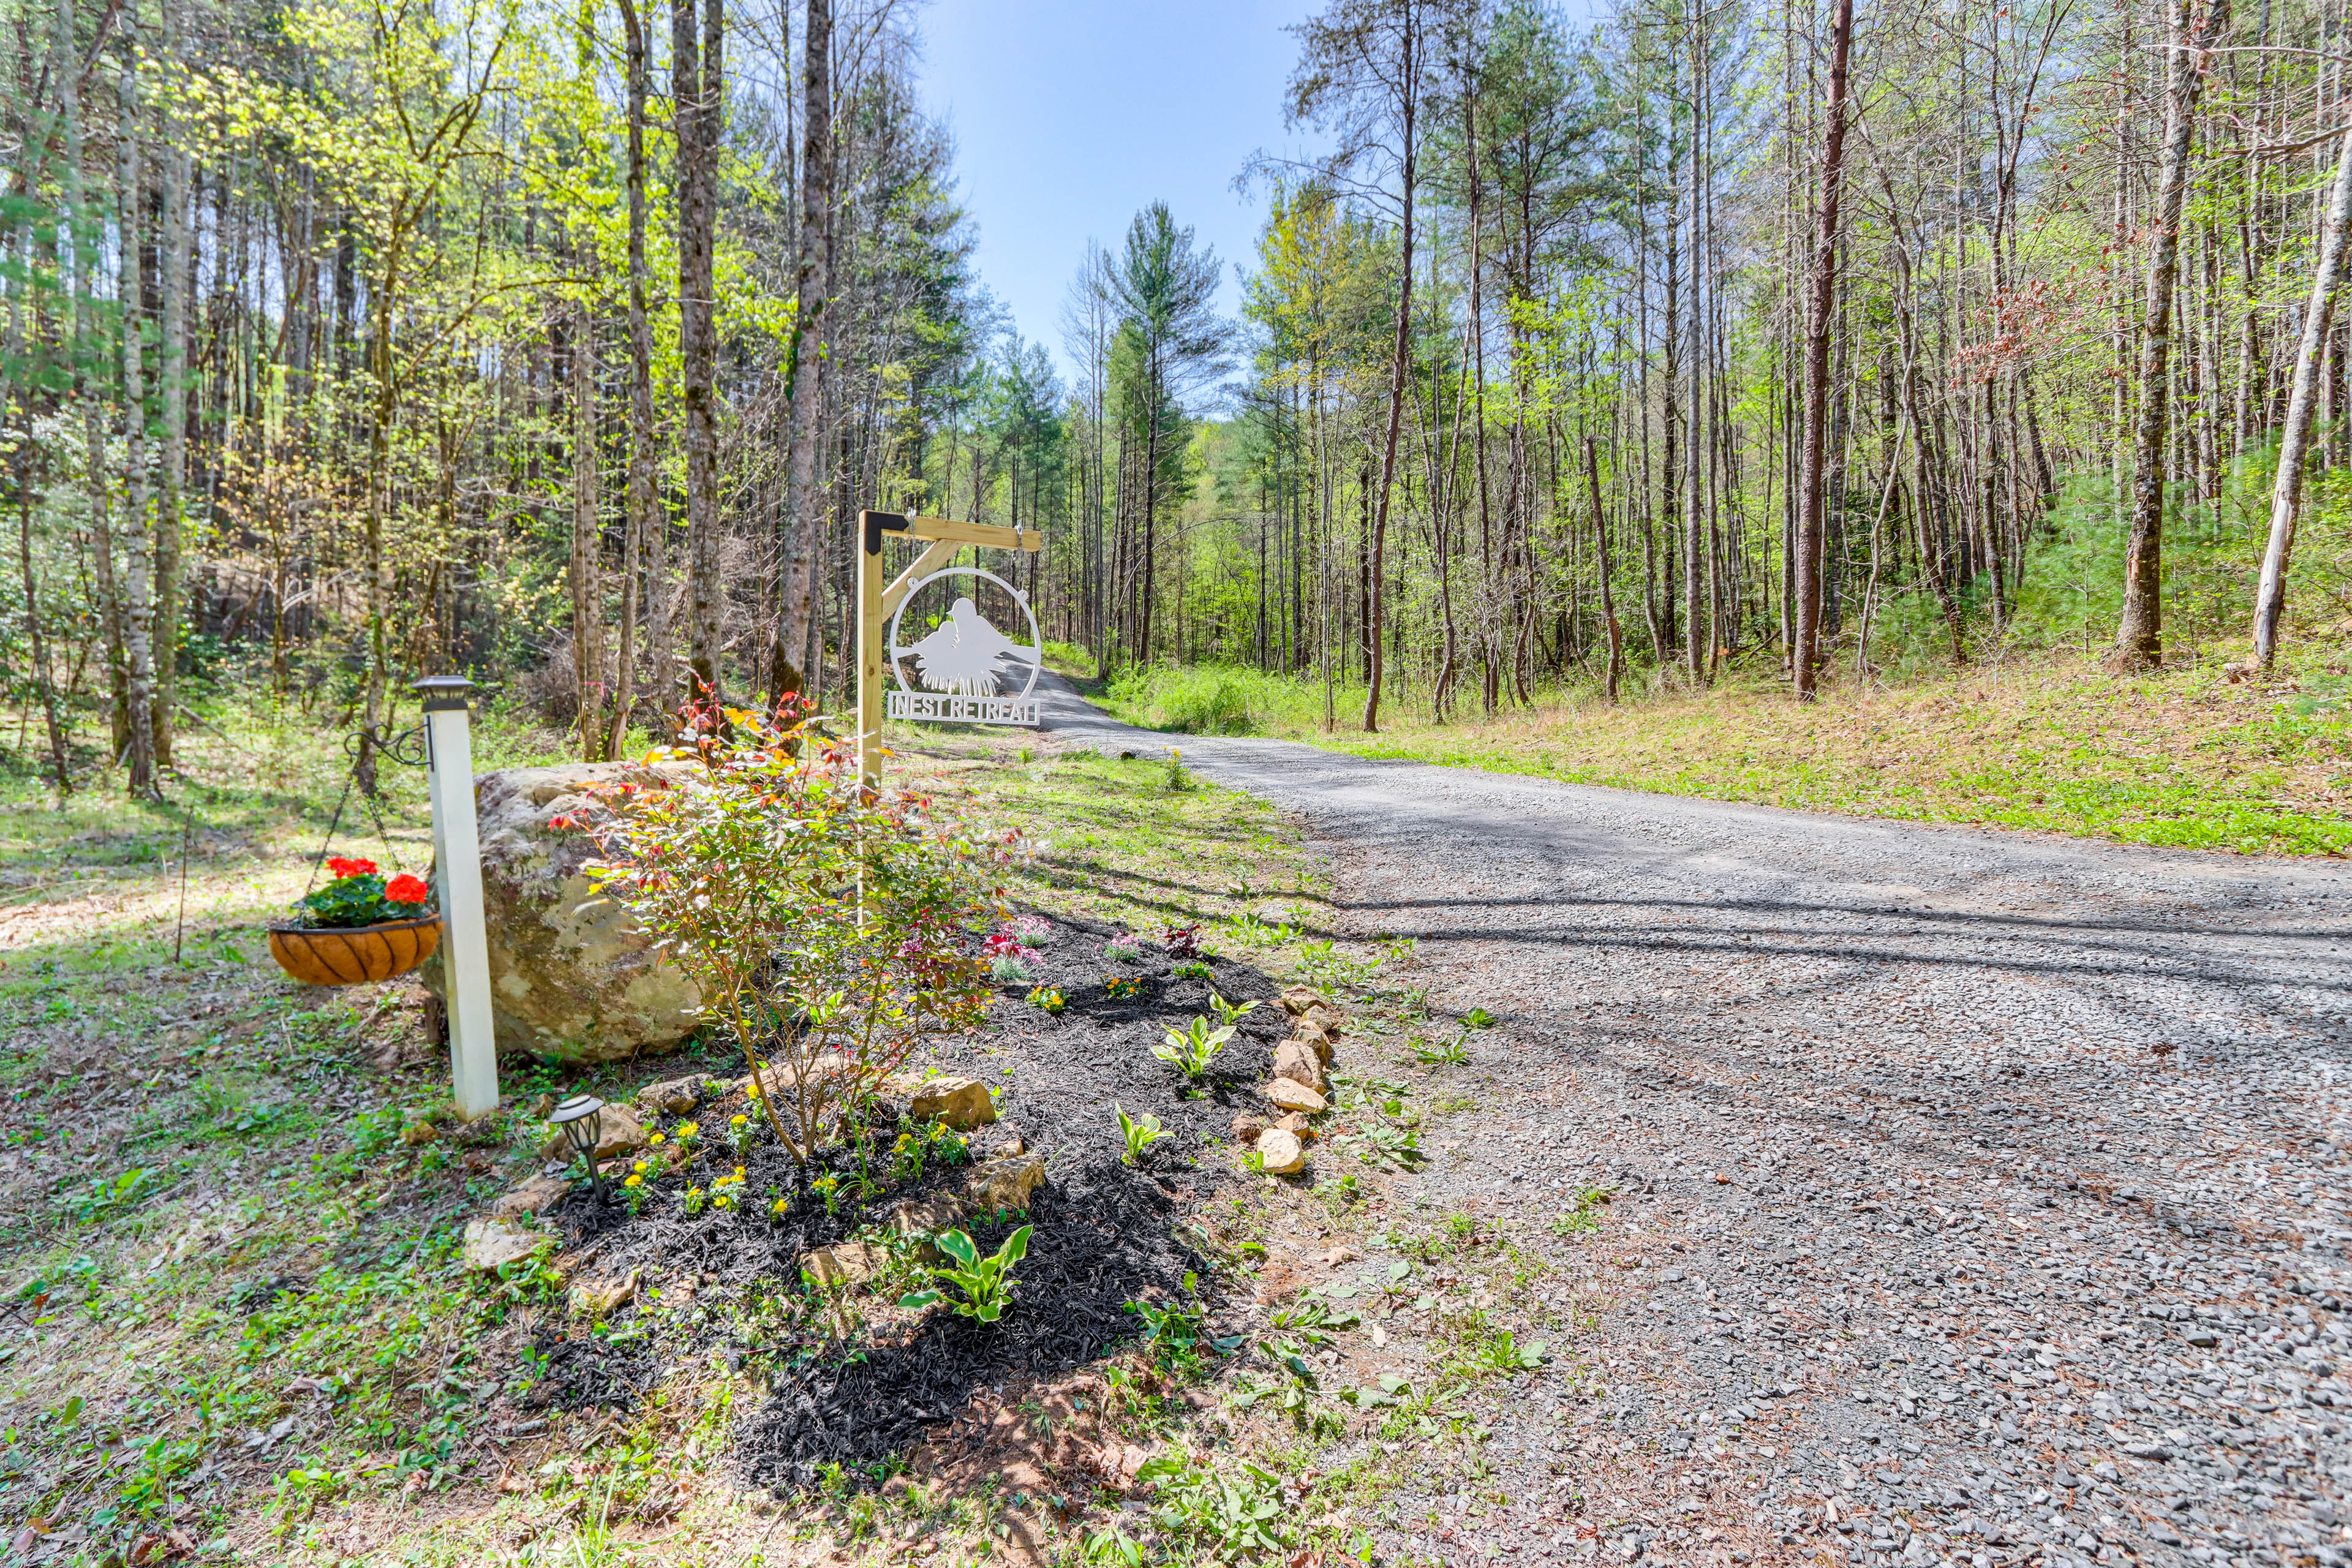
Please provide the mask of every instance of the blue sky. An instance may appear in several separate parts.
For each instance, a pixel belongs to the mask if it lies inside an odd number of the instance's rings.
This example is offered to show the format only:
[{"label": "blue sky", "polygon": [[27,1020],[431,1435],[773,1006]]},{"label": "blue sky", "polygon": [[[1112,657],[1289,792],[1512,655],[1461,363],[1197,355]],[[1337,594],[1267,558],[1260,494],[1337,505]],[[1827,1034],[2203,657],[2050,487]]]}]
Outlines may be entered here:
[{"label": "blue sky", "polygon": [[1068,373],[1058,332],[1062,303],[1090,237],[1115,250],[1137,209],[1158,198],[1216,251],[1224,269],[1223,308],[1231,315],[1240,305],[1234,264],[1251,260],[1264,195],[1236,196],[1231,184],[1255,149],[1289,147],[1281,119],[1282,90],[1295,56],[1295,42],[1282,28],[1318,9],[1315,0],[1197,0],[1176,5],[1111,0],[936,0],[920,16],[926,52],[919,77],[925,103],[954,130],[964,197],[979,226],[978,272],[1025,338],[1045,342]]}]

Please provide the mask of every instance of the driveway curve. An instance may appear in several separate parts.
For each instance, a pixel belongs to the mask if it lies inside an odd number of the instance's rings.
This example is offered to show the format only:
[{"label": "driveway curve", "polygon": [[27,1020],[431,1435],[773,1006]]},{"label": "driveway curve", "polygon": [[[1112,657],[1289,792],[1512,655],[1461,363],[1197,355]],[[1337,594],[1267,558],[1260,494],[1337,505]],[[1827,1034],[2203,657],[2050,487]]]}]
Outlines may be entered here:
[{"label": "driveway curve", "polygon": [[[1793,812],[1341,755],[1291,742],[1159,734],[1118,724],[1057,681],[1045,695],[1046,726],[1068,742],[1151,756],[1177,744],[1188,767],[1292,812],[1332,854],[1341,935],[1412,938],[1436,1005],[1497,1015],[1457,1074],[1466,1100],[1416,1200],[1473,1212],[1536,1243],[1570,1194],[1602,1184],[1633,1268],[1602,1275],[1549,1241],[1560,1314],[1602,1292],[1599,1397],[1537,1396],[1500,1414],[1491,1451],[1523,1479],[1498,1506],[1435,1474],[1400,1548],[1447,1557],[1458,1543],[1550,1554],[1591,1546],[1696,1561],[1822,1551],[1862,1562],[2352,1563],[2352,868]],[[1560,1503],[1571,1456],[1622,1495]]]}]

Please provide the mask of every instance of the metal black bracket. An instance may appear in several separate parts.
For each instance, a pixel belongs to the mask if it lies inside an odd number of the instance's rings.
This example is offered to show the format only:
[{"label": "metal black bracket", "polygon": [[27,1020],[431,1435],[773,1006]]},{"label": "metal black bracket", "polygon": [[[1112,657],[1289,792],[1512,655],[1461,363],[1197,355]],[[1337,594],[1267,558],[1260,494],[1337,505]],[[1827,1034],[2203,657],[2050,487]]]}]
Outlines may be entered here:
[{"label": "metal black bracket", "polygon": [[877,556],[882,551],[882,534],[887,531],[903,533],[910,530],[912,521],[905,515],[868,510],[861,512],[865,553]]},{"label": "metal black bracket", "polygon": [[425,766],[429,757],[426,731],[422,726],[396,733],[387,733],[385,725],[362,726],[344,739],[344,750],[355,759],[359,756],[364,739],[372,740],[376,752],[403,765]]}]

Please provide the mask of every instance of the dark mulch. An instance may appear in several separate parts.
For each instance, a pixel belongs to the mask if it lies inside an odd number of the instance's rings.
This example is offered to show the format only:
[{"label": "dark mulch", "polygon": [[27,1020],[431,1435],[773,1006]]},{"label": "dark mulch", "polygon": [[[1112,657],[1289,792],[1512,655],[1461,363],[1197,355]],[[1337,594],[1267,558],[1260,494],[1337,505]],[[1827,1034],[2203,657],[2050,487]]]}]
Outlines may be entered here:
[{"label": "dark mulch", "polygon": [[[910,1339],[855,1348],[834,1345],[776,1374],[770,1398],[738,1427],[739,1463],[749,1480],[788,1489],[813,1485],[826,1462],[839,1463],[853,1478],[919,1441],[927,1426],[954,1415],[981,1386],[1011,1377],[1046,1378],[1074,1370],[1104,1354],[1139,1327],[1126,1303],[1138,1299],[1166,1300],[1179,1294],[1184,1275],[1209,1266],[1174,1234],[1175,1205],[1150,1178],[1115,1170],[1098,1185],[1066,1184],[1040,1191],[1025,1218],[1034,1228],[1018,1279],[1014,1303],[994,1325],[936,1311]],[[1020,1222],[1012,1220],[973,1229],[975,1245],[992,1250]]]},{"label": "dark mulch", "polygon": [[639,1395],[658,1383],[658,1364],[652,1344],[642,1339],[617,1345],[590,1335],[566,1337],[555,1330],[541,1331],[533,1347],[546,1361],[538,1381],[547,1401],[567,1410],[634,1406]]},{"label": "dark mulch", "polygon": [[[807,1486],[827,1462],[858,1472],[918,1441],[925,1426],[950,1416],[980,1385],[1066,1372],[1099,1356],[1137,1330],[1129,1300],[1174,1294],[1187,1271],[1207,1276],[1208,1263],[1177,1238],[1181,1213],[1224,1178],[1221,1144],[1237,1110],[1266,1109],[1255,1091],[1287,1023],[1270,999],[1247,1016],[1197,1092],[1150,1052],[1163,1030],[1210,1014],[1211,987],[1231,1001],[1272,998],[1277,987],[1262,971],[1230,958],[1207,959],[1211,978],[1174,978],[1175,958],[1151,931],[1139,963],[1112,963],[1098,952],[1111,928],[1058,919],[980,1032],[944,1043],[927,1064],[1000,1088],[1002,1122],[973,1136],[973,1157],[983,1160],[1017,1136],[1046,1161],[1048,1177],[1026,1217],[1034,1226],[1013,1307],[997,1325],[982,1325],[935,1310],[908,1338],[843,1343],[815,1335],[735,1346],[775,1368],[770,1397],[738,1426],[741,1469],[758,1484]],[[835,1145],[816,1170],[801,1171],[772,1142],[730,1153],[715,1140],[739,1100],[707,1104],[698,1114],[707,1150],[689,1180],[703,1184],[740,1162],[747,1174],[740,1211],[688,1215],[673,1196],[690,1178],[673,1174],[638,1215],[577,1190],[550,1213],[583,1270],[608,1277],[637,1267],[649,1285],[698,1275],[699,1300],[722,1302],[800,1289],[800,1257],[887,1222],[899,1202],[961,1184],[964,1170],[937,1166],[859,1205],[845,1191],[859,1164],[855,1150]],[[541,1336],[552,1399],[570,1407],[627,1403],[650,1382],[658,1347],[640,1337],[625,1351],[579,1331]],[[1141,1172],[1125,1167],[1114,1101],[1133,1115],[1156,1114],[1172,1135],[1151,1147]],[[705,1343],[732,1336],[722,1312],[648,1321],[646,1330]],[[1067,1005],[1056,1017],[1023,1000],[1034,984],[1058,987]],[[825,1170],[845,1179],[834,1213],[807,1184]],[[992,1248],[1022,1220],[973,1225],[974,1241]],[[1112,999],[1104,982],[1114,975],[1143,980],[1139,997]],[[883,1165],[895,1128],[876,1128],[875,1161]],[[768,1213],[777,1194],[792,1200],[782,1220]]]},{"label": "dark mulch", "polygon": [[[992,1012],[989,1028],[969,1040],[948,1042],[937,1056],[941,1067],[1006,1089],[1000,1114],[1048,1158],[1050,1171],[1118,1163],[1123,1150],[1113,1103],[1133,1115],[1155,1113],[1173,1136],[1152,1146],[1147,1168],[1203,1196],[1223,1178],[1223,1163],[1202,1159],[1213,1144],[1225,1142],[1235,1112],[1269,1109],[1255,1089],[1271,1072],[1273,1049],[1288,1031],[1271,978],[1249,964],[1226,957],[1208,959],[1211,979],[1171,977],[1177,963],[1160,942],[1146,938],[1140,964],[1110,963],[1097,952],[1113,929],[1088,921],[1057,921],[1032,966],[1035,982],[1059,988],[1067,1006],[1055,1017],[1021,1002],[1028,985],[1007,985],[1005,1004]],[[1213,988],[1228,1002],[1257,1001],[1203,1081],[1201,1098],[1185,1098],[1176,1070],[1150,1054],[1166,1027],[1182,1028],[1196,1015],[1216,1023],[1207,997]],[[1143,994],[1131,1001],[1110,998],[1105,982],[1114,976],[1143,979]]]}]

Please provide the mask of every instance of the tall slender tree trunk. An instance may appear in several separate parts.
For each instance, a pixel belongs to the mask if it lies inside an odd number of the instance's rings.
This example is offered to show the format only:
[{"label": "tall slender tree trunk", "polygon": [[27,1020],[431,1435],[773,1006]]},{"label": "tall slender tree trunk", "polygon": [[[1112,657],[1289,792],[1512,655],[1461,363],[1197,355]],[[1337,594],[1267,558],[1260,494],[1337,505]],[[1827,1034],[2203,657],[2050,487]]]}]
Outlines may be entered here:
[{"label": "tall slender tree trunk", "polygon": [[2189,172],[2190,153],[2209,51],[2229,20],[2230,0],[2206,0],[2206,10],[2191,26],[2191,0],[2174,0],[2164,146],[2162,150],[2137,379],[2139,405],[2135,444],[2130,521],[2125,565],[2124,604],[2116,642],[2105,662],[2111,672],[2123,673],[2161,665],[2162,543],[2170,411],[2170,352],[2179,259],[2179,233]]},{"label": "tall slender tree trunk", "polygon": [[681,382],[686,457],[686,494],[689,562],[688,664],[696,699],[715,703],[724,701],[723,650],[726,585],[721,579],[715,408],[716,341],[714,285],[715,166],[719,126],[723,115],[723,0],[672,0],[673,95],[677,125]]},{"label": "tall slender tree trunk", "polygon": [[1830,83],[1823,148],[1822,198],[1808,288],[1796,575],[1797,596],[1791,673],[1793,692],[1800,700],[1811,701],[1816,694],[1822,608],[1825,438],[1830,344],[1841,193],[1848,67],[1853,20],[1853,0],[1838,0],[1833,14]]},{"label": "tall slender tree trunk", "polygon": [[[152,727],[155,762],[162,767],[172,766],[177,700],[177,667],[184,589],[182,564],[187,458],[186,296],[191,280],[187,237],[189,159],[168,134],[168,126],[158,121],[162,151],[162,220],[159,370],[163,423],[160,489],[154,531],[157,694]],[[178,10],[168,3],[163,8],[165,57],[176,59],[179,48]]]},{"label": "tall slender tree trunk", "polygon": [[63,191],[70,261],[67,288],[74,310],[75,389],[82,417],[85,483],[92,561],[92,577],[104,646],[110,713],[109,762],[129,743],[128,667],[121,600],[115,572],[109,446],[106,416],[105,345],[95,303],[99,263],[85,185],[82,130],[79,92],[80,47],[74,27],[74,0],[58,0],[58,88],[65,147]]},{"label": "tall slender tree trunk", "polygon": [[2253,650],[2261,669],[2269,670],[2275,659],[2305,476],[2322,353],[2333,323],[2336,294],[2343,280],[2347,253],[2347,226],[2352,220],[2352,130],[2340,144],[2312,288],[2307,300],[2274,480],[2270,521],[2252,626]]},{"label": "tall slender tree trunk", "polygon": [[815,468],[821,430],[819,383],[824,350],[824,312],[830,284],[825,265],[832,218],[831,0],[806,0],[803,75],[804,137],[802,165],[801,208],[794,273],[796,310],[791,354],[791,403],[785,527],[780,577],[779,611],[772,658],[771,695],[775,700],[802,689],[805,679],[800,663],[810,635],[811,563],[815,552],[817,518]]},{"label": "tall slender tree trunk", "polygon": [[[571,442],[572,508],[569,581],[572,616],[572,647],[581,754],[585,763],[602,760],[607,733],[602,627],[603,600],[600,530],[593,311],[584,290],[574,308],[570,344]],[[577,264],[585,269],[593,259],[584,245],[577,252]]]},{"label": "tall slender tree trunk", "polygon": [[1623,664],[1622,631],[1613,599],[1611,560],[1605,507],[1600,479],[1595,442],[1589,431],[1582,440],[1596,532],[1599,595],[1607,635],[1608,658],[1604,680],[1604,699],[1613,706],[1619,701]]},{"label": "tall slender tree trunk", "polygon": [[1714,639],[1705,595],[1707,569],[1703,463],[1707,357],[1704,350],[1704,294],[1706,247],[1702,206],[1705,153],[1702,143],[1702,118],[1706,92],[1706,66],[1697,15],[1689,16],[1691,85],[1688,276],[1686,372],[1689,379],[1684,461],[1683,596],[1686,675],[1694,689],[1706,680]]},{"label": "tall slender tree trunk", "polygon": [[[654,562],[649,599],[659,605],[667,559],[656,510],[656,458],[646,252],[646,215],[645,129],[648,80],[647,39],[635,0],[619,0],[625,32],[627,110],[628,327],[630,351],[629,454],[626,479],[623,577],[615,666],[615,689],[606,744],[608,755],[620,755],[635,704],[635,637],[640,613],[640,581],[648,553]],[[666,614],[656,613],[660,634],[648,636],[654,660],[653,686],[666,702],[675,689]]]},{"label": "tall slender tree trunk", "polygon": [[140,123],[139,65],[135,26],[125,18],[118,100],[117,174],[120,243],[121,342],[127,500],[123,529],[127,557],[123,615],[127,664],[128,783],[132,794],[149,797],[156,794],[152,720],[154,688],[152,579],[152,541],[148,532],[152,478],[145,383],[143,144]]},{"label": "tall slender tree trunk", "polygon": [[1416,0],[1404,0],[1400,37],[1401,183],[1402,212],[1399,301],[1379,484],[1372,523],[1369,567],[1370,600],[1367,612],[1368,683],[1362,726],[1366,733],[1377,732],[1384,657],[1382,632],[1386,605],[1385,580],[1386,540],[1410,353],[1415,210],[1416,141],[1420,37]]}]

